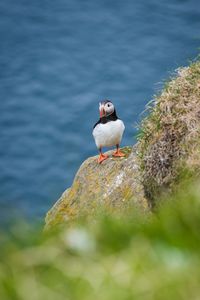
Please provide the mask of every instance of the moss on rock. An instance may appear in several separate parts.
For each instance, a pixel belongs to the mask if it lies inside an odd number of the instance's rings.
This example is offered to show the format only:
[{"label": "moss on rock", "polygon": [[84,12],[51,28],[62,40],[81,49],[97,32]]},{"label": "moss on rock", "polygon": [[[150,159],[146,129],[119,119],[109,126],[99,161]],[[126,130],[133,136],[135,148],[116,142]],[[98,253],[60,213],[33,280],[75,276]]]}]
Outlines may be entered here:
[{"label": "moss on rock", "polygon": [[147,209],[148,207],[148,203],[144,196],[144,191],[141,182],[137,156],[136,153],[136,147],[124,147],[121,151],[125,154],[125,158],[115,158],[111,157],[112,151],[106,153],[110,155],[110,159],[105,160],[100,166],[97,162],[97,156],[89,158],[82,164],[75,177],[72,187],[66,190],[61,197],[47,214],[46,219],[46,228],[53,226],[51,225],[61,224],[72,220],[85,214],[90,215],[94,214],[96,210],[105,209],[113,212],[119,210],[132,206],[138,206]]}]

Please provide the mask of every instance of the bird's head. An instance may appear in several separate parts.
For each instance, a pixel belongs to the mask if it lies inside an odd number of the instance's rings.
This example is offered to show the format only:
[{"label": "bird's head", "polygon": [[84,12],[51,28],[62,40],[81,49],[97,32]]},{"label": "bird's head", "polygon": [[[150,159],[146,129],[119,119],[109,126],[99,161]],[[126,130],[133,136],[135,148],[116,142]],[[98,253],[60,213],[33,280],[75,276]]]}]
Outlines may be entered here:
[{"label": "bird's head", "polygon": [[112,114],[115,110],[115,108],[113,104],[110,100],[106,100],[99,103],[100,118],[108,116]]}]

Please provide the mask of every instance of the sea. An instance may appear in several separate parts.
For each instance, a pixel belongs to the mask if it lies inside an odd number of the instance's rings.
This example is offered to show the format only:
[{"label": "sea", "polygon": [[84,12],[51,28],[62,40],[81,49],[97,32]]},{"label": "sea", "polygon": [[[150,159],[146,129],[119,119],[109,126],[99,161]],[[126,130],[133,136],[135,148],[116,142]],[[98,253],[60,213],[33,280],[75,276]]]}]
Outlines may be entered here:
[{"label": "sea", "polygon": [[155,94],[158,94],[166,80],[173,76],[176,69],[181,66],[186,66],[198,56],[200,44],[200,11],[199,0],[125,0],[36,0],[32,1],[22,0],[1,0],[0,5],[0,225],[5,226],[19,216],[31,222],[39,222],[44,220],[45,215],[66,188],[70,187],[77,170],[85,159],[98,154],[92,135],[92,129],[99,117],[98,105],[101,100],[106,99],[112,100],[119,116],[124,121],[126,128],[121,146],[132,145],[137,141],[138,126],[145,113],[145,107]]}]

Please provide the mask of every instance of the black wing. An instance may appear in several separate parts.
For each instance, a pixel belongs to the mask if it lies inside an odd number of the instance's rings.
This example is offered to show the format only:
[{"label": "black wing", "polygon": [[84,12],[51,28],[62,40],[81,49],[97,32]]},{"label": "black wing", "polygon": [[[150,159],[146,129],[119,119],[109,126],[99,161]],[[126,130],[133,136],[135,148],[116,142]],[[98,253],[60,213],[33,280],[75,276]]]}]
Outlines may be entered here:
[{"label": "black wing", "polygon": [[101,119],[99,119],[98,122],[97,121],[93,127],[93,129],[99,124],[101,123]]}]

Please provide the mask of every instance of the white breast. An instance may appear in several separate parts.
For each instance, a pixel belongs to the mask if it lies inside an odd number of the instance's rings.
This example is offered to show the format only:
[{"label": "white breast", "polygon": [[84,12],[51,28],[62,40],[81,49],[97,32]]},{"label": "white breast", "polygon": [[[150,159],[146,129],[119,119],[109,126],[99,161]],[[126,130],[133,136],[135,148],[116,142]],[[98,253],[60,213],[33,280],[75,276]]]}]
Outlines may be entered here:
[{"label": "white breast", "polygon": [[96,145],[98,148],[103,147],[108,147],[120,144],[125,127],[123,121],[118,119],[119,120],[114,121],[110,121],[104,124],[101,124],[101,123],[96,126],[93,131],[93,135],[95,140]]}]

